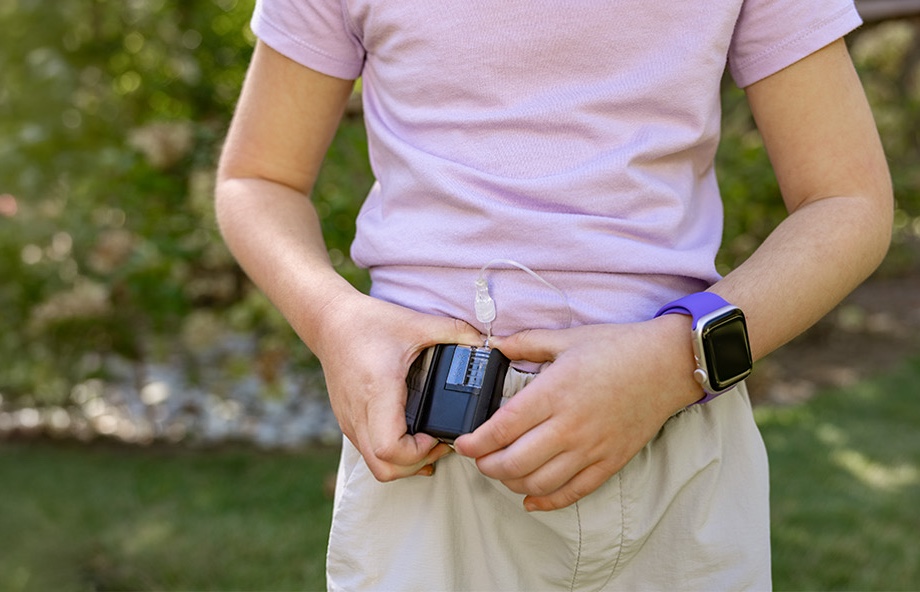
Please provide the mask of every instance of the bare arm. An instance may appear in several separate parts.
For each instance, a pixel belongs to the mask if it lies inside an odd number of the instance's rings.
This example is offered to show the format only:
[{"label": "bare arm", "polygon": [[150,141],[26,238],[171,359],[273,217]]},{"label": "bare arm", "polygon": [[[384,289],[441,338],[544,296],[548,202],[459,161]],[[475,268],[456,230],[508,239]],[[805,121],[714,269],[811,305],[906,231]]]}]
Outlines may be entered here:
[{"label": "bare arm", "polygon": [[479,331],[462,322],[422,314],[371,298],[357,291],[332,269],[310,194],[354,83],[330,77],[303,67],[260,43],[257,47],[221,157],[216,194],[217,217],[226,242],[246,272],[280,310],[323,365],[332,406],[345,435],[356,445],[376,477],[384,481],[431,471],[431,464],[450,450],[428,435],[407,436],[405,418],[405,378],[408,366],[421,349],[436,342],[479,343]]},{"label": "bare arm", "polygon": [[889,247],[893,209],[892,187],[886,162],[871,111],[842,39],[794,65],[747,88],[747,96],[779,182],[781,192],[790,215],[748,260],[713,289],[743,308],[750,321],[753,355],[759,359],[811,326],[876,269]]},{"label": "bare arm", "polygon": [[[754,357],[759,359],[808,328],[876,268],[887,250],[891,232],[892,196],[886,163],[869,107],[842,40],[749,87],[747,94],[773,164],[790,215],[745,263],[711,288],[746,312]],[[693,368],[688,317],[670,315],[630,325],[597,325],[558,331],[532,331],[493,341],[510,358],[554,363],[472,435],[461,436],[455,444],[459,453],[476,458],[482,473],[503,481],[511,490],[528,495],[524,503],[529,509],[550,510],[574,503],[618,471],[648,442],[674,412],[699,399],[702,393],[690,376]]]},{"label": "bare arm", "polygon": [[[323,306],[338,295],[349,291],[345,281],[335,273],[329,261],[317,215],[308,197],[339,122],[353,83],[308,71],[260,43],[256,49],[220,160],[216,198],[217,217],[225,240],[239,262],[254,281],[286,315],[314,317]],[[311,342],[315,322],[303,328]],[[305,301],[299,299],[307,293],[311,297]]]}]

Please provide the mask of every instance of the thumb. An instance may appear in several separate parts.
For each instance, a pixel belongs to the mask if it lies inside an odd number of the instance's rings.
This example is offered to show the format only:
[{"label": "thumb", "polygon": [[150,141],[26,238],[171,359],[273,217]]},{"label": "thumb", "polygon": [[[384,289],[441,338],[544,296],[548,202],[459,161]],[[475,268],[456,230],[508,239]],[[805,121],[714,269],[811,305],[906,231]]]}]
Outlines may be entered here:
[{"label": "thumb", "polygon": [[491,344],[503,353],[510,359],[541,363],[555,361],[556,357],[566,348],[564,331],[556,330],[532,329],[534,330],[525,330],[506,337],[494,337]]},{"label": "thumb", "polygon": [[430,345],[442,343],[468,345],[473,346],[482,345],[483,341],[483,337],[480,331],[463,320],[457,319],[441,318],[428,325],[427,339]]}]

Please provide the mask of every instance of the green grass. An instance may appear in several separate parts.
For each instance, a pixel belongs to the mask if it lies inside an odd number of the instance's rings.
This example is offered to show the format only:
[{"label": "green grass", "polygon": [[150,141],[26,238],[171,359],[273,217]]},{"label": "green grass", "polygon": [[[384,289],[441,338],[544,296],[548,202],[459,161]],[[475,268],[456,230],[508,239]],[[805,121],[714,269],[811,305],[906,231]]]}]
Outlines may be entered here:
[{"label": "green grass", "polygon": [[771,469],[774,577],[776,590],[920,590],[920,358],[905,364],[899,371],[843,390],[826,391],[804,405],[782,408],[758,407],[757,418],[770,453]]},{"label": "green grass", "polygon": [[[227,450],[147,449],[34,441],[0,443],[0,591],[163,590],[312,590],[324,588],[323,561],[331,504],[321,485],[334,469],[338,452],[326,449],[299,454],[269,454],[241,448]],[[896,372],[844,389],[827,391],[801,406],[757,408],[757,416],[771,455],[775,589],[781,590],[920,590],[920,362],[917,358]]]},{"label": "green grass", "polygon": [[161,590],[316,590],[324,588],[323,559],[332,504],[323,491],[323,481],[334,469],[338,455],[333,450],[271,455],[248,450],[206,451],[133,449],[102,445],[84,446],[34,442],[0,444],[0,591]]}]

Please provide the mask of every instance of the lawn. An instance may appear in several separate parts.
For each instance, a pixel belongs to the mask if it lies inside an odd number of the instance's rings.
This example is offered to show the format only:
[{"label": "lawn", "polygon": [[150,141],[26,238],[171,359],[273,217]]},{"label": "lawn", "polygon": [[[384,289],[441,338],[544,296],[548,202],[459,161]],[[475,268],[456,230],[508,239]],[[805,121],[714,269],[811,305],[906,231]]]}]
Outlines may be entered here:
[{"label": "lawn", "polygon": [[771,469],[774,577],[777,590],[920,590],[920,359],[913,359],[894,373],[841,390],[827,391],[803,405],[780,408],[758,407],[757,417],[770,453]]},{"label": "lawn", "polygon": [[211,451],[192,451],[180,449],[134,449],[121,446],[36,442],[0,444],[0,591],[179,590],[290,590],[319,589],[324,586],[323,557],[332,503],[323,490],[323,481],[334,469],[337,459],[335,450],[319,450],[301,454],[268,454],[246,449]]},{"label": "lawn", "polygon": [[[140,449],[106,445],[35,441],[0,443],[0,589],[5,591],[160,590],[309,590],[323,588],[322,564],[331,503],[323,484],[335,467],[336,451],[328,449],[300,453],[270,454],[243,448],[204,451],[179,448]],[[775,589],[781,590],[920,590],[920,359],[914,359],[895,372],[845,389],[827,391],[801,405],[757,408],[757,417],[771,454]]]}]

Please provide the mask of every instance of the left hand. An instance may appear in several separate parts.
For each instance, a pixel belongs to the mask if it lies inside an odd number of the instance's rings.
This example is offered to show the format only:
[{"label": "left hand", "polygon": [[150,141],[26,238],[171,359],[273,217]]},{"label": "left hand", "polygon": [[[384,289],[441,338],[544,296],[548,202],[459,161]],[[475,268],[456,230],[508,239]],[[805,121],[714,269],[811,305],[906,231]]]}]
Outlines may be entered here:
[{"label": "left hand", "polygon": [[692,379],[693,361],[690,351],[688,318],[677,315],[669,315],[646,322],[620,325],[593,325],[561,330],[532,330],[493,340],[493,345],[514,361],[552,362],[536,379],[504,405],[473,433],[461,436],[455,442],[456,452],[475,459],[482,474],[501,481],[512,491],[526,495],[524,502],[527,511],[565,508],[595,490],[619,470],[651,440],[673,413],[702,397],[702,391]]}]

